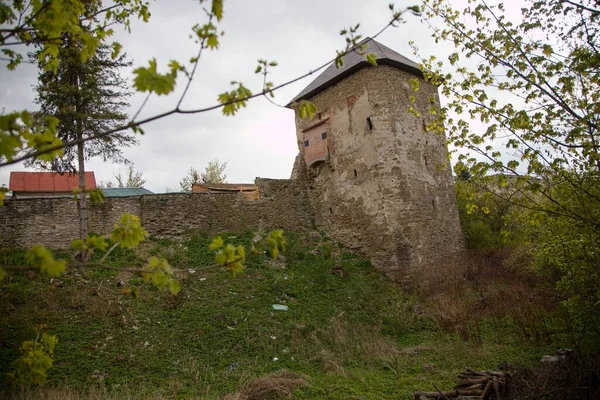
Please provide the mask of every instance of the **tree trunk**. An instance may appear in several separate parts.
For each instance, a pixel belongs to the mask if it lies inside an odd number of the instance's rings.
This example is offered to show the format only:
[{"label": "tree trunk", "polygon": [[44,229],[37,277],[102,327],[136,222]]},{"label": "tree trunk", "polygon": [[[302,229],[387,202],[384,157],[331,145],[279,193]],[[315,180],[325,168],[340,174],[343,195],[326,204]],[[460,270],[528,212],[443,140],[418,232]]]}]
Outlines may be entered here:
[{"label": "tree trunk", "polygon": [[[85,182],[85,170],[84,159],[83,142],[78,145],[78,161],[79,165],[78,169],[79,177],[79,189],[80,191],[78,200],[79,222],[80,234],[80,238],[83,239],[88,235],[88,218],[86,197],[87,197]],[[77,124],[79,125],[79,121]]]},{"label": "tree trunk", "polygon": [[[88,218],[86,197],[87,197],[85,177],[84,143],[80,142],[77,146],[78,167],[79,181],[79,193],[78,204],[79,218],[80,238],[83,239],[88,235]],[[76,121],[77,139],[80,140],[83,138],[83,128],[81,119],[82,117],[80,113],[81,106],[79,97],[77,94],[76,99],[75,115]],[[79,80],[77,74],[75,77],[76,87],[79,87]],[[87,258],[85,254],[82,254],[83,262]]]}]

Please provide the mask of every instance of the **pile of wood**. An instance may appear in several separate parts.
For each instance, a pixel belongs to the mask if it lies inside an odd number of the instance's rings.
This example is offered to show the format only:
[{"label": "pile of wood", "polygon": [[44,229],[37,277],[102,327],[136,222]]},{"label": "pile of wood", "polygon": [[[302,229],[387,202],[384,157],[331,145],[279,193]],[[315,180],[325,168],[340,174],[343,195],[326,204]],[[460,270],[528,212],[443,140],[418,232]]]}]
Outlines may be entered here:
[{"label": "pile of wood", "polygon": [[458,400],[489,400],[493,399],[497,400],[501,400],[506,393],[506,373],[497,371],[475,371],[467,369],[466,371],[458,375],[458,382],[453,391],[441,391],[438,387],[434,385],[437,391],[433,392],[415,392],[414,396],[416,400],[442,399],[443,400],[449,399]]}]

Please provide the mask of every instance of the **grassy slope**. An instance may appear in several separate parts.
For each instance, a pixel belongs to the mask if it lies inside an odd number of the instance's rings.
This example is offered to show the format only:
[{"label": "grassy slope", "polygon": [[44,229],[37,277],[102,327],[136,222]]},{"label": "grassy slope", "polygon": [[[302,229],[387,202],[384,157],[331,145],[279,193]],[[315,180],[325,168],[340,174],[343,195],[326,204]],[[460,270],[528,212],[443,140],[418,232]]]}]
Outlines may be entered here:
[{"label": "grassy slope", "polygon": [[[372,268],[368,262],[347,254],[341,255],[336,262],[314,253],[323,239],[299,240],[292,238],[285,262],[258,258],[248,263],[246,272],[234,279],[222,270],[199,270],[212,262],[207,237],[197,236],[182,244],[150,240],[138,256],[161,253],[176,267],[196,269],[195,273],[181,276],[182,292],[176,298],[144,286],[138,300],[120,295],[116,281],[130,277],[107,272],[65,277],[62,287],[52,288],[46,276],[30,277],[15,275],[0,290],[0,387],[4,386],[5,373],[19,343],[33,335],[32,327],[43,322],[58,338],[55,367],[50,372],[48,385],[84,389],[101,382],[108,388],[142,388],[136,394],[161,392],[182,397],[218,398],[226,393],[236,391],[250,379],[283,369],[300,373],[307,377],[311,387],[297,392],[297,397],[304,399],[356,399],[411,398],[412,390],[432,390],[432,383],[451,388],[457,371],[466,368],[492,368],[503,359],[529,364],[555,348],[520,345],[506,334],[504,344],[493,343],[491,338],[482,345],[462,341],[453,334],[439,332],[422,307],[395,285]],[[133,252],[120,251],[112,259],[113,264],[132,265],[142,261]],[[4,254],[4,263],[20,262],[19,253]],[[271,304],[287,304],[290,311],[274,311]],[[341,266],[345,276],[329,273],[333,265]],[[249,243],[252,235],[243,235],[233,241]]]}]

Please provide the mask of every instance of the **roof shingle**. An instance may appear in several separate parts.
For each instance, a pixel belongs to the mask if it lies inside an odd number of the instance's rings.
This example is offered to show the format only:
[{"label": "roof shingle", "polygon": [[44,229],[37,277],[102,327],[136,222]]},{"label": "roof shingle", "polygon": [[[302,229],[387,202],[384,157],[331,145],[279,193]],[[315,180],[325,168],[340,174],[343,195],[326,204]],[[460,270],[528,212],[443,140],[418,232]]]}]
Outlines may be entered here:
[{"label": "roof shingle", "polygon": [[[79,174],[61,174],[53,172],[11,172],[9,186],[9,190],[16,192],[48,192],[52,193],[61,192],[70,192],[74,189],[78,188],[79,184]],[[94,172],[85,172],[86,189],[96,189],[96,184]]]},{"label": "roof shingle", "polygon": [[371,53],[375,54],[378,65],[388,65],[405,71],[420,77],[422,77],[422,73],[418,64],[371,38],[366,38],[358,44],[366,43],[367,47],[365,54],[361,55],[356,51],[350,52],[343,57],[343,67],[338,69],[334,62],[330,65],[315,79],[295,97],[295,101],[311,98],[320,92],[333,85],[362,68],[369,67],[372,65],[366,60],[366,54]]}]

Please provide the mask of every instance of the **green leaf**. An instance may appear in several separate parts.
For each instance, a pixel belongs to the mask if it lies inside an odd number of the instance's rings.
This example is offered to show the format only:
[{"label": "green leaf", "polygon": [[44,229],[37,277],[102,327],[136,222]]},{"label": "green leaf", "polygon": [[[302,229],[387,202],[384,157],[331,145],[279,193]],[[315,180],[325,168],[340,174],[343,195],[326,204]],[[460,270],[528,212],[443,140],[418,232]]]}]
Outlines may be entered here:
[{"label": "green leaf", "polygon": [[215,254],[215,263],[218,265],[224,265],[227,261],[227,257],[225,253],[221,250]]},{"label": "green leaf", "polygon": [[218,49],[219,45],[219,41],[217,36],[215,35],[211,35],[207,37],[206,42],[206,47],[212,49]]},{"label": "green leaf", "polygon": [[543,51],[544,55],[548,56],[552,55],[553,51],[552,46],[545,44],[543,47]]},{"label": "green leaf", "polygon": [[212,12],[215,16],[217,19],[217,21],[221,21],[221,20],[223,16],[223,0],[213,0],[212,3]]},{"label": "green leaf", "polygon": [[366,59],[371,65],[376,66],[377,66],[377,56],[373,53],[369,53],[366,55]]},{"label": "green leaf", "polygon": [[419,16],[417,15],[421,15],[421,11],[419,5],[414,5],[406,8],[411,11],[412,11],[413,14]]},{"label": "green leaf", "polygon": [[172,278],[169,282],[169,292],[173,295],[177,295],[181,290],[180,284],[177,280],[173,279]]},{"label": "green leaf", "polygon": [[150,92],[155,93],[158,95],[165,95],[171,93],[175,87],[176,78],[178,69],[171,66],[171,72],[167,74],[161,74],[157,72],[157,66],[156,59],[149,60],[149,68],[140,67],[134,70],[134,87],[141,92]]},{"label": "green leaf", "polygon": [[237,248],[237,258],[240,259],[241,262],[245,262],[246,258],[246,254],[245,247],[241,245],[240,244]]},{"label": "green leaf", "polygon": [[234,115],[238,112],[240,108],[244,107],[245,109],[248,100],[253,94],[240,82],[233,81],[231,85],[237,85],[237,88],[229,92],[222,93],[218,96],[218,100],[223,106],[222,113],[227,116]]},{"label": "green leaf", "polygon": [[415,78],[411,78],[409,82],[410,84],[410,86],[413,92],[418,92],[420,88],[420,83],[419,79]]},{"label": "green leaf", "polygon": [[22,62],[23,57],[21,54],[9,49],[2,49],[2,53],[9,58],[9,62],[7,65],[7,69],[11,70],[11,71],[15,70],[18,65]]},{"label": "green leaf", "polygon": [[245,269],[244,265],[240,262],[237,262],[230,264],[228,268],[232,276],[232,277],[236,277],[239,274]]},{"label": "green leaf", "polygon": [[286,241],[283,234],[283,230],[274,230],[269,233],[265,241],[266,248],[265,250],[267,255],[274,259],[279,256],[280,251],[285,251],[285,247]]},{"label": "green leaf", "polygon": [[4,187],[0,187],[0,205],[1,207],[4,203],[4,201],[7,191],[8,193],[8,189]]},{"label": "green leaf", "polygon": [[215,237],[215,239],[214,237],[209,246],[209,250],[214,250],[218,249],[222,247],[224,243],[224,240],[219,236]]},{"label": "green leaf", "polygon": [[102,189],[98,188],[91,190],[89,192],[91,202],[96,204],[101,203],[103,203],[105,199],[105,195]]},{"label": "green leaf", "polygon": [[71,241],[71,248],[72,248],[77,251],[79,251],[84,250],[85,246],[85,241],[81,239],[75,239]]},{"label": "green leaf", "polygon": [[335,65],[337,69],[339,69],[343,68],[344,64],[343,58],[344,52],[345,51],[337,51],[337,56],[335,60]]},{"label": "green leaf", "polygon": [[177,294],[180,290],[179,284],[176,280],[172,278],[173,274],[173,269],[165,258],[160,259],[154,256],[148,258],[148,262],[144,268],[145,272],[142,275],[145,283],[151,281],[152,284],[162,290],[169,290],[173,295]]},{"label": "green leaf", "polygon": [[120,54],[122,49],[122,45],[118,42],[113,42],[112,47],[113,49],[111,53],[111,57],[113,60],[119,57]]},{"label": "green leaf", "polygon": [[40,267],[41,272],[45,272],[52,277],[56,277],[62,275],[66,270],[66,260],[56,260],[51,252],[43,244],[35,244],[27,251],[26,256],[27,261],[33,266]]},{"label": "green leaf", "polygon": [[23,342],[19,351],[20,355],[13,363],[13,369],[8,375],[10,381],[14,384],[19,386],[28,385],[43,385],[47,377],[47,372],[53,365],[53,357],[54,349],[58,341],[56,335],[50,335],[44,332],[40,338],[39,333],[36,339]]},{"label": "green leaf", "polygon": [[0,267],[0,281],[3,281],[7,275],[6,271]]},{"label": "green leaf", "polygon": [[300,103],[299,108],[299,115],[301,119],[307,119],[312,117],[317,111],[315,104],[311,102],[306,100],[302,100]]},{"label": "green leaf", "polygon": [[136,246],[147,237],[148,233],[144,230],[138,217],[128,213],[124,213],[121,217],[119,224],[115,224],[113,231],[111,233],[111,240],[114,242],[118,242],[121,247],[126,248],[132,248]]},{"label": "green leaf", "polygon": [[236,251],[235,247],[231,244],[227,244],[225,247],[224,252],[226,256],[227,262],[228,263],[230,263],[236,260]]}]

